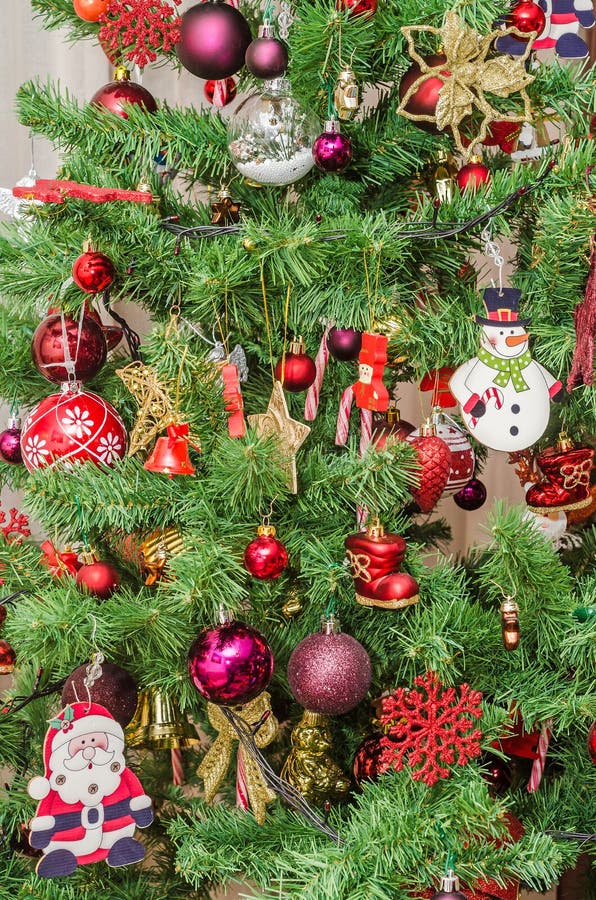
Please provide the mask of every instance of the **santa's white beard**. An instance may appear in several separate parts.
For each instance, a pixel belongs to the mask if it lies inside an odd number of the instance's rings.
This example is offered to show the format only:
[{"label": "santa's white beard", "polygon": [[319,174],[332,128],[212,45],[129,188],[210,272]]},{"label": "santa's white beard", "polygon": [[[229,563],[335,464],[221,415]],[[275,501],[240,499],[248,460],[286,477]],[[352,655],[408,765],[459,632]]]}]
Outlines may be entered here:
[{"label": "santa's white beard", "polygon": [[[50,782],[52,787],[58,794],[63,802],[69,804],[81,803],[86,806],[96,806],[106,797],[116,791],[120,784],[121,776],[126,764],[122,752],[116,750],[112,752],[101,751],[98,747],[96,756],[100,753],[107,761],[102,765],[97,763],[95,758],[91,760],[84,760],[84,766],[78,769],[79,761],[79,756],[82,760],[82,751],[71,758],[66,751],[57,758],[59,753],[53,753],[50,762],[51,773]],[[62,784],[57,782],[58,776],[63,776],[65,780]],[[111,767],[119,763],[118,771],[112,771]],[[89,786],[96,786],[96,790],[89,792]],[[65,766],[66,761],[71,768]]]}]

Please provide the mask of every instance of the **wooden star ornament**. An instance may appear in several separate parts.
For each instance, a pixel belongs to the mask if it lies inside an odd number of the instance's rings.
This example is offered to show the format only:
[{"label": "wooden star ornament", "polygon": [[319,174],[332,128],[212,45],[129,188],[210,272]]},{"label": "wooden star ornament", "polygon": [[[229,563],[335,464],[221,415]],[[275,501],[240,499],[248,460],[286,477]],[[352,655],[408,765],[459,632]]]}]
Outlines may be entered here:
[{"label": "wooden star ornament", "polygon": [[282,466],[287,475],[287,482],[292,494],[298,494],[298,486],[296,462],[296,454],[308,436],[311,430],[309,426],[290,417],[283,388],[280,382],[276,381],[265,413],[248,416],[249,426],[255,428],[258,437],[272,437],[276,440],[282,454]]}]

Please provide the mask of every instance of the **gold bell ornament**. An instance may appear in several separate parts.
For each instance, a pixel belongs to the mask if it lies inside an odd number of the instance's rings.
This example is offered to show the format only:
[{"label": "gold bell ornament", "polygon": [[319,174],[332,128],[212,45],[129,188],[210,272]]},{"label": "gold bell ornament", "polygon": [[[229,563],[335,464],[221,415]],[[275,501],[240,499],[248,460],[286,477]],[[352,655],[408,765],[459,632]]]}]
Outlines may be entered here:
[{"label": "gold bell ornament", "polygon": [[153,751],[170,750],[172,763],[174,785],[183,785],[182,750],[200,744],[195,728],[182,715],[176,701],[169,695],[164,693],[154,686],[140,692],[136,711],[125,732],[126,741],[131,748],[147,749]]}]

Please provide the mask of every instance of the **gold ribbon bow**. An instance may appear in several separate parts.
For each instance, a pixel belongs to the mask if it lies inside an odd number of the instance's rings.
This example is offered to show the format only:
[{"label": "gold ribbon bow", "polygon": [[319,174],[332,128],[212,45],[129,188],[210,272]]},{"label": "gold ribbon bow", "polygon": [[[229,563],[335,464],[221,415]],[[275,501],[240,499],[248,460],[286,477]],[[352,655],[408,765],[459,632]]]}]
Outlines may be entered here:
[{"label": "gold ribbon bow", "polygon": [[[439,130],[451,127],[458,150],[467,158],[476,143],[481,143],[486,137],[490,122],[532,122],[531,102],[525,88],[535,79],[525,70],[525,63],[531,51],[535,36],[530,38],[522,56],[497,55],[487,59],[494,40],[509,34],[522,35],[516,27],[497,29],[485,35],[480,35],[460,18],[455,11],[447,11],[443,28],[428,26],[405,26],[400,29],[408,41],[408,53],[420,67],[421,73],[411,85],[403,97],[398,110],[400,114],[414,121],[434,122]],[[434,115],[416,114],[406,111],[407,103],[429,77],[438,78],[443,82]],[[432,67],[416,52],[414,34],[419,32],[428,32],[438,36],[446,61]],[[486,99],[485,91],[501,98],[518,92],[524,104],[523,114],[501,113]],[[470,117],[475,109],[485,116],[476,134],[470,136],[471,142],[467,149],[462,143],[459,125]]]},{"label": "gold ribbon bow", "polygon": [[[238,741],[238,735],[219,707],[211,703],[207,703],[208,719],[218,735],[199,766],[197,773],[204,781],[206,802],[212,802],[222,783],[230,765],[235,742]],[[266,747],[274,740],[278,732],[278,722],[271,710],[269,692],[262,692],[258,697],[243,706],[239,712],[235,711],[250,728],[260,721],[268,711],[269,716],[255,734],[254,738],[259,749]],[[264,823],[266,811],[266,804],[274,801],[277,795],[267,787],[257,763],[238,746],[238,755],[243,761],[248,798],[256,820],[260,824]]]},{"label": "gold ribbon bow", "polygon": [[352,576],[365,582],[370,582],[372,578],[369,568],[371,560],[367,554],[355,554],[351,551],[347,549],[346,554],[351,570]]}]

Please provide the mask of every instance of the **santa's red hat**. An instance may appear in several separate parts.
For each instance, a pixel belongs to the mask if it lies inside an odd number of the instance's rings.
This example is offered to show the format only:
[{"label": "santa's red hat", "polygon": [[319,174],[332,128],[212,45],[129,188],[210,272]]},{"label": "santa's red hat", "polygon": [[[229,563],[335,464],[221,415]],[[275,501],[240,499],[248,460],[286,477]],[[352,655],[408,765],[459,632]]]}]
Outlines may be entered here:
[{"label": "santa's red hat", "polygon": [[118,738],[124,742],[124,734],[122,728],[107,709],[99,704],[82,701],[67,705],[51,722],[44,741],[44,758],[45,774],[32,779],[28,786],[28,792],[33,799],[41,800],[48,796],[51,786],[49,779],[51,775],[50,759],[53,753],[58,749],[74,739],[93,732],[104,733]]}]

